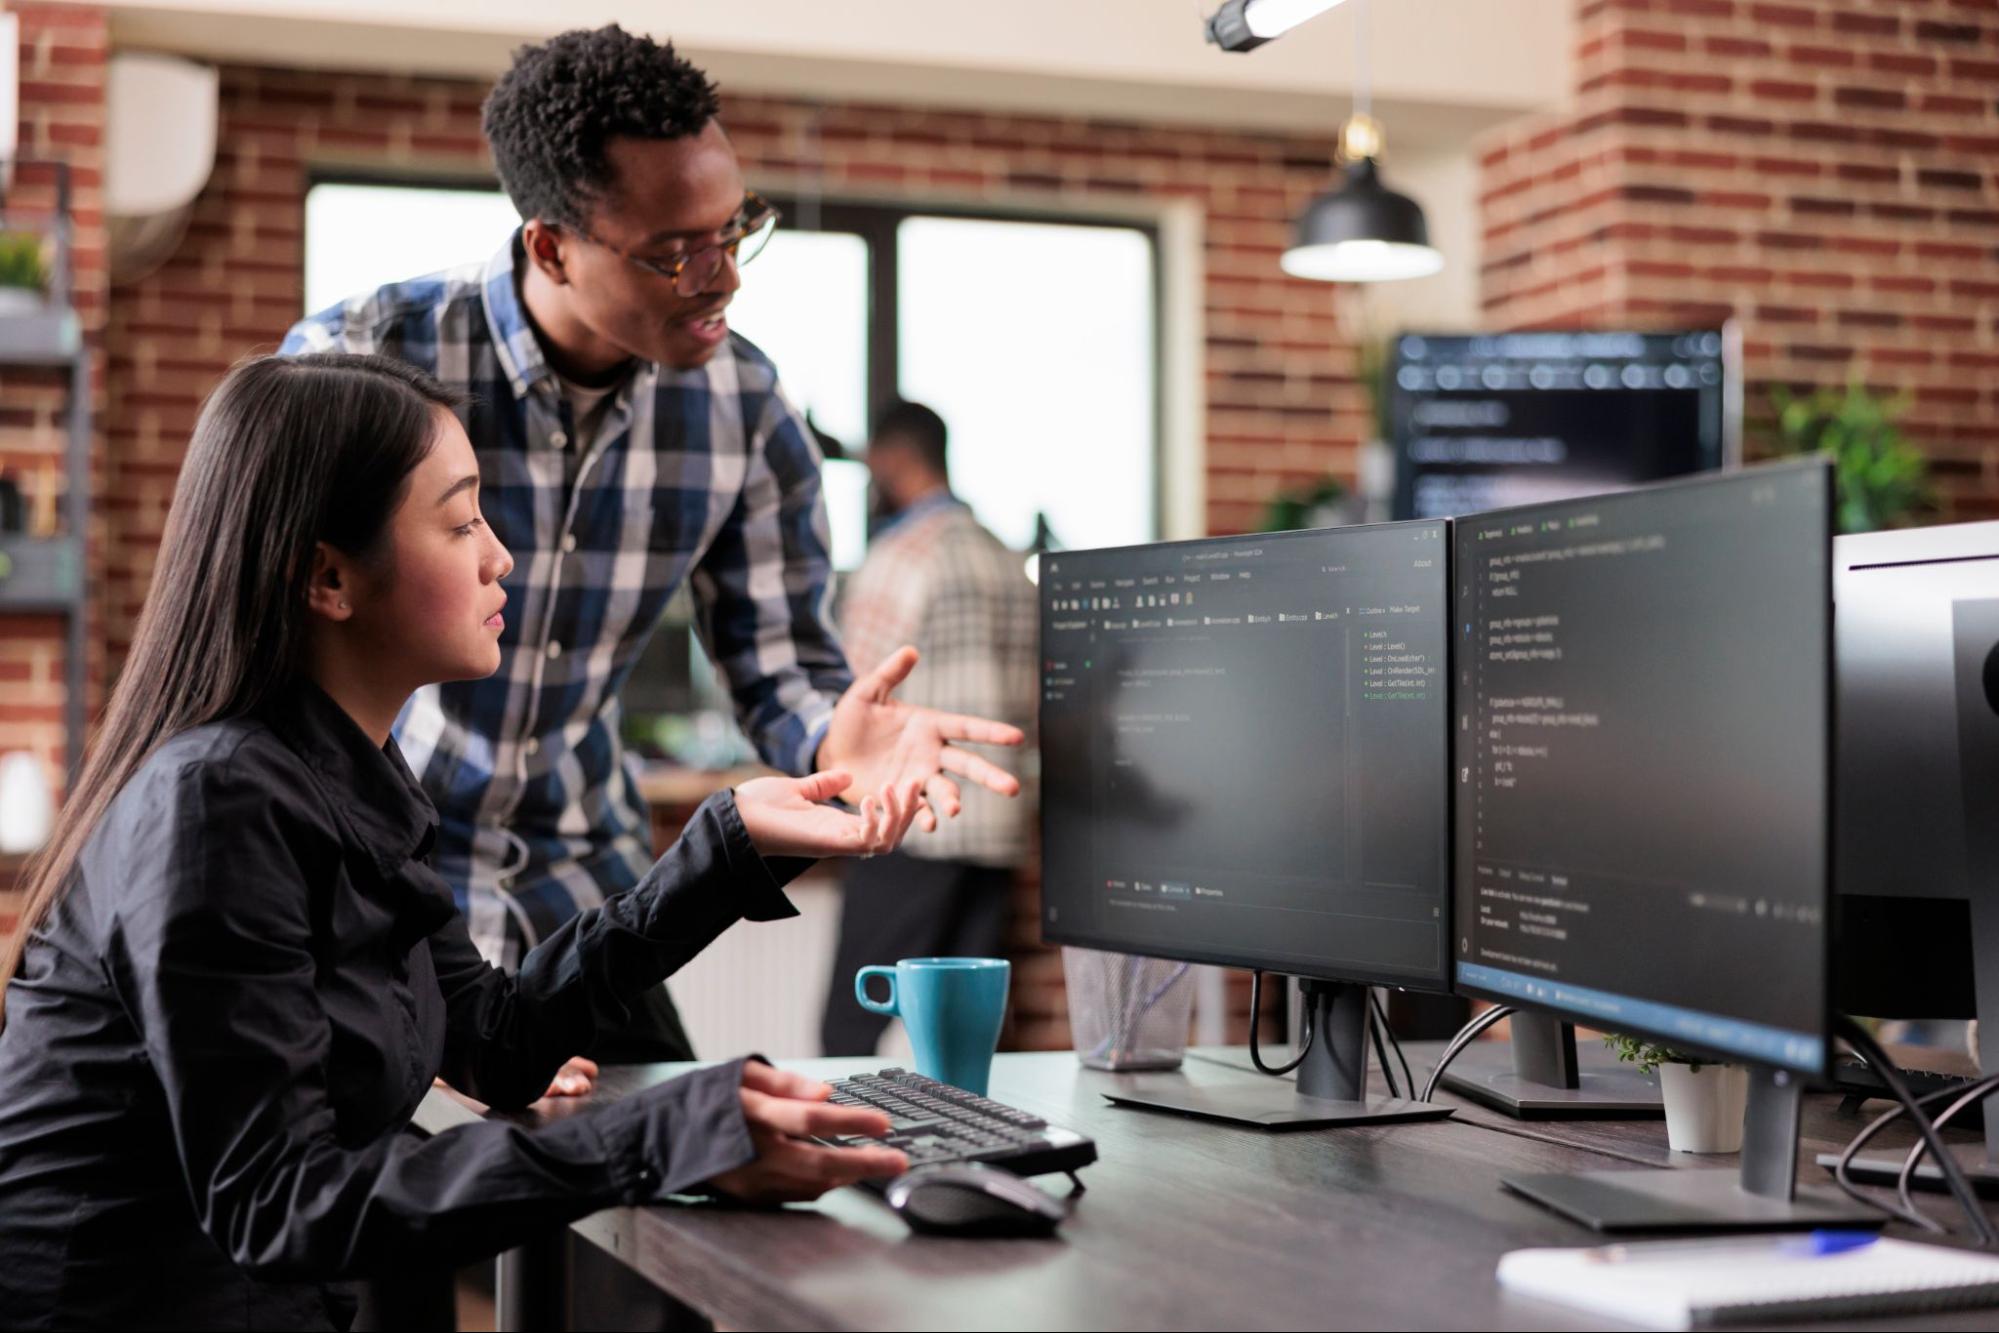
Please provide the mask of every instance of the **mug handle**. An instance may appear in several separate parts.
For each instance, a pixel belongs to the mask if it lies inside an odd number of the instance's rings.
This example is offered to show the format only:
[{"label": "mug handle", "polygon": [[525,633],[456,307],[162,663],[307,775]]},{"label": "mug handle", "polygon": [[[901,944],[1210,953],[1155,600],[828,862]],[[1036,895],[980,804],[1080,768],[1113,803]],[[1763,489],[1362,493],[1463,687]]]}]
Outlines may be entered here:
[{"label": "mug handle", "polygon": [[[898,999],[896,981],[896,971],[893,967],[877,966],[866,966],[857,971],[855,982],[855,993],[857,1001],[862,1007],[872,1012],[893,1017],[899,1015]],[[870,979],[877,976],[885,978],[889,985],[888,999],[884,1002],[873,1000],[868,993],[867,986]]]}]

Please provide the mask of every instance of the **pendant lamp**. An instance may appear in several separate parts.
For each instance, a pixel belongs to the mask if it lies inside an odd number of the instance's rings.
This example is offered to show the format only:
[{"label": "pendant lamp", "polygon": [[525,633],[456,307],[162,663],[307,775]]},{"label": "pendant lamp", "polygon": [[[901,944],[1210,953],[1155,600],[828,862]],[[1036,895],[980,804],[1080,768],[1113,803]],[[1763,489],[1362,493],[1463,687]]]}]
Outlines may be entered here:
[{"label": "pendant lamp", "polygon": [[1417,202],[1386,187],[1381,181],[1378,161],[1383,141],[1381,125],[1370,116],[1371,90],[1367,55],[1366,3],[1357,6],[1356,63],[1356,110],[1342,129],[1337,158],[1345,167],[1344,185],[1313,200],[1298,221],[1293,242],[1279,260],[1283,271],[1295,277],[1334,282],[1377,282],[1430,276],[1443,268],[1443,255],[1429,244],[1426,220]]}]

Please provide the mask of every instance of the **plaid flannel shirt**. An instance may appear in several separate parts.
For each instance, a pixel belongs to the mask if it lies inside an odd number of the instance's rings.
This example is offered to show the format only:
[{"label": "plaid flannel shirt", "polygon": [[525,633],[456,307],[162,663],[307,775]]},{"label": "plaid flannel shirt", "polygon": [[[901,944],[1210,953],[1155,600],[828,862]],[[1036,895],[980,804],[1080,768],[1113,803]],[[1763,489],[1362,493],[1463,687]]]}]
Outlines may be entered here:
[{"label": "plaid flannel shirt", "polygon": [[[845,581],[838,610],[842,637],[857,672],[867,673],[905,642],[916,645],[923,664],[896,693],[906,703],[1011,723],[1032,735],[1038,707],[1038,600],[1024,569],[1024,560],[980,525],[968,507],[942,491],[911,506],[875,535],[863,566]],[[936,832],[910,838],[900,850],[913,857],[1011,867],[1025,860],[1035,806],[1029,793],[1009,799],[962,780],[963,806],[957,818],[942,822]],[[1022,750],[1002,761],[1017,771],[1030,751]]]},{"label": "plaid flannel shirt", "polygon": [[809,771],[836,699],[852,678],[826,612],[831,560],[817,445],[762,352],[734,334],[705,367],[686,371],[641,362],[607,408],[592,439],[582,440],[518,296],[519,234],[488,262],[385,286],[295,324],[280,351],[382,352],[420,367],[472,399],[463,421],[480,463],[482,513],[514,556],[498,672],[485,680],[429,686],[414,695],[395,726],[398,743],[441,814],[435,866],[455,888],[482,953],[506,965],[578,911],[634,885],[655,859],[634,765],[620,743],[620,690],[677,587],[690,583],[701,641],[728,681],[740,723],[768,764],[799,775]]}]

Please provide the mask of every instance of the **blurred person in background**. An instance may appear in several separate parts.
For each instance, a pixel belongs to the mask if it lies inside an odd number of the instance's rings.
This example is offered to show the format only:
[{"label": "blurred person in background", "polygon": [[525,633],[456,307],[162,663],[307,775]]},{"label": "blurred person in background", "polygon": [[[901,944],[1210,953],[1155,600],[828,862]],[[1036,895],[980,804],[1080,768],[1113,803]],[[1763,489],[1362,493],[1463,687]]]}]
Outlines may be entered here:
[{"label": "blurred person in background", "polygon": [[[839,616],[841,636],[854,669],[865,676],[907,643],[919,649],[926,669],[902,688],[905,702],[949,714],[962,712],[1028,730],[1036,713],[1038,604],[1021,556],[992,535],[949,487],[946,423],[929,407],[903,401],[884,411],[866,453],[879,518],[866,560],[844,590]],[[887,1021],[855,1003],[853,977],[861,966],[917,956],[999,956],[1004,946],[1014,877],[1028,850],[1032,804],[967,787],[958,819],[892,853],[844,863],[842,921],[822,1029],[824,1055],[873,1054]]]}]

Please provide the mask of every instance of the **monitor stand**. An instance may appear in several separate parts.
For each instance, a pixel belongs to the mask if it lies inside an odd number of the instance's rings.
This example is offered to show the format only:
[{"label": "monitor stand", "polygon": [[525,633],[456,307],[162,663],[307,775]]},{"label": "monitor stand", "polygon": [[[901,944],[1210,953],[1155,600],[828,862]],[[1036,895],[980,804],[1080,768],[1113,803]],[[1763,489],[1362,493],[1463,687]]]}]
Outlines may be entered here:
[{"label": "monitor stand", "polygon": [[1501,1183],[1511,1190],[1600,1232],[1665,1231],[1795,1230],[1828,1227],[1879,1227],[1885,1215],[1832,1190],[1798,1189],[1796,1182],[1801,1101],[1805,1080],[1787,1071],[1752,1065],[1739,1173],[1699,1168],[1648,1168],[1510,1177]]},{"label": "monitor stand", "polygon": [[1440,1081],[1441,1087],[1519,1118],[1656,1118],[1664,1115],[1657,1075],[1645,1075],[1595,1044],[1579,1052],[1573,1025],[1548,1014],[1520,1012],[1510,1016],[1511,1042],[1473,1041],[1451,1061]]},{"label": "monitor stand", "polygon": [[1297,1071],[1296,1085],[1276,1079],[1219,1087],[1196,1087],[1181,1076],[1130,1076],[1104,1095],[1117,1105],[1160,1110],[1261,1128],[1284,1130],[1442,1119],[1452,1114],[1450,1106],[1397,1098],[1366,1097],[1368,992],[1365,986],[1303,980],[1300,987],[1311,1016],[1313,1038]]}]

